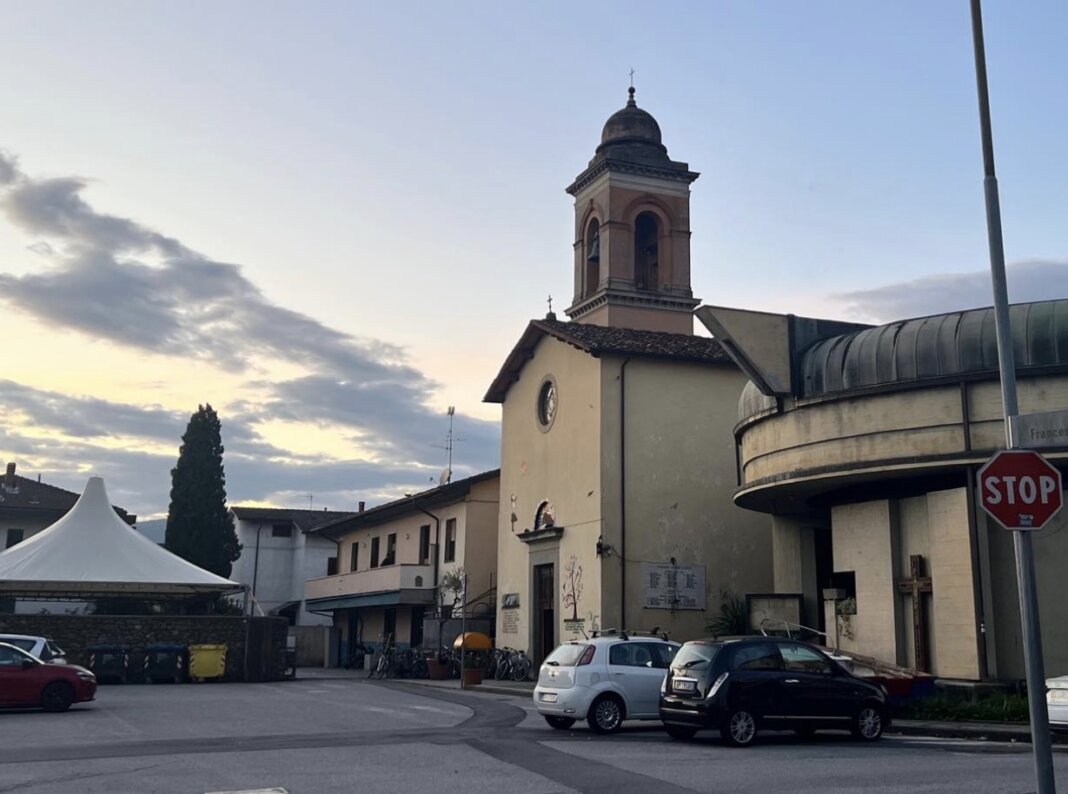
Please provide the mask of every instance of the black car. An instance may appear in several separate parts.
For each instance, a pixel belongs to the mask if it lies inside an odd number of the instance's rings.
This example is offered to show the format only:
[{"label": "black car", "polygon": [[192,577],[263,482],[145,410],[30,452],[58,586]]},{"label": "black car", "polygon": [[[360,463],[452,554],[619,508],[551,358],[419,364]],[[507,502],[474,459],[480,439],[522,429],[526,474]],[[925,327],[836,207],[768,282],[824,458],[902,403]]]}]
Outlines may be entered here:
[{"label": "black car", "polygon": [[751,745],[760,729],[792,730],[803,736],[820,729],[849,730],[861,740],[876,741],[890,722],[885,689],[851,674],[816,647],[801,641],[764,637],[725,640],[688,641],[676,654],[661,689],[659,712],[668,734],[677,739],[690,739],[700,729],[718,729],[726,742],[737,747]]}]

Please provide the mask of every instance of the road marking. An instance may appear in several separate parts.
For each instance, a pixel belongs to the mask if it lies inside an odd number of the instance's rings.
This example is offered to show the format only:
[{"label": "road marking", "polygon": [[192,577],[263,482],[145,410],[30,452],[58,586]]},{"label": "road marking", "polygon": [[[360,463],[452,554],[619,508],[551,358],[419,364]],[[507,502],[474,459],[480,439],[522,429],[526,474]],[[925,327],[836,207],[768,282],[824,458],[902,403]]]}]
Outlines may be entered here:
[{"label": "road marking", "polygon": [[204,794],[289,794],[286,789],[279,787],[275,787],[273,788],[261,789],[239,790],[208,792]]}]

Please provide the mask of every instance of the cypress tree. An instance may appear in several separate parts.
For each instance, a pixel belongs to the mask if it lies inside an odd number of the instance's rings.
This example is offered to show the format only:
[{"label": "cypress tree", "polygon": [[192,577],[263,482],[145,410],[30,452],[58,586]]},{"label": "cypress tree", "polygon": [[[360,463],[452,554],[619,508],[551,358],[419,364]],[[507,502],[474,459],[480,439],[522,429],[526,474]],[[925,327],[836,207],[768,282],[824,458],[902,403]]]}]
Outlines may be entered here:
[{"label": "cypress tree", "polygon": [[232,515],[227,511],[220,419],[209,404],[201,406],[192,416],[182,439],[177,465],[172,469],[172,485],[164,545],[168,550],[202,568],[223,577],[229,577],[233,562],[239,557],[241,548],[235,530]]}]

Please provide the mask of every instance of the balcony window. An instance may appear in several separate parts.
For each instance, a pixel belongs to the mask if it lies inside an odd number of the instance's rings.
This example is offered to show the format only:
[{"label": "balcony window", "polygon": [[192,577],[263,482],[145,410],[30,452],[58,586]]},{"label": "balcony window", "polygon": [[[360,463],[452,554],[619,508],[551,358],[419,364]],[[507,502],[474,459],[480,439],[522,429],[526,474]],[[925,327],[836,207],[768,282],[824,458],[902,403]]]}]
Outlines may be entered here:
[{"label": "balcony window", "polygon": [[357,571],[358,567],[358,558],[359,546],[358,542],[354,542],[351,544],[350,555],[350,571],[353,572]]},{"label": "balcony window", "polygon": [[392,565],[396,563],[396,533],[391,533],[387,536],[386,551],[386,555],[382,562],[382,565]]},{"label": "balcony window", "polygon": [[419,559],[421,564],[425,564],[429,562],[430,556],[430,525],[421,525],[420,530]]},{"label": "balcony window", "polygon": [[272,525],[272,537],[289,538],[292,534],[292,525],[288,523],[277,523]]},{"label": "balcony window", "polygon": [[327,575],[330,576],[336,575],[338,572],[338,557],[331,557],[327,559]]},{"label": "balcony window", "polygon": [[446,520],[446,532],[444,558],[444,562],[454,562],[456,557],[456,518],[451,518]]},{"label": "balcony window", "polygon": [[379,566],[379,553],[380,537],[375,537],[371,539],[371,549],[370,568],[376,568]]}]

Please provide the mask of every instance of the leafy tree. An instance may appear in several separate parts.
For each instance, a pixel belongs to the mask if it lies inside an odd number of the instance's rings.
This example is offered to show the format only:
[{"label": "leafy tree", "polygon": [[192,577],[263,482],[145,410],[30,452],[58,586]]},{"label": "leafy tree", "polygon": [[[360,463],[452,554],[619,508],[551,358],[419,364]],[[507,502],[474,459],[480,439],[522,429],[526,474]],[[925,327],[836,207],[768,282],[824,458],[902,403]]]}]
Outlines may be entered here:
[{"label": "leafy tree", "polygon": [[172,485],[164,546],[170,551],[204,569],[227,578],[241,549],[235,530],[232,515],[227,511],[220,419],[209,404],[198,408],[191,418],[182,439],[177,465],[172,470]]}]

